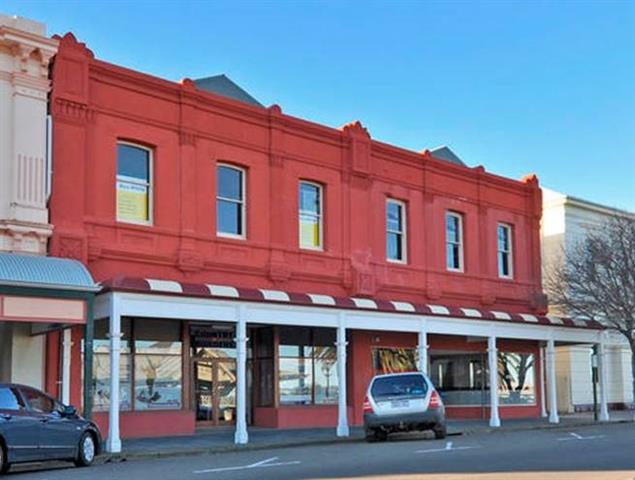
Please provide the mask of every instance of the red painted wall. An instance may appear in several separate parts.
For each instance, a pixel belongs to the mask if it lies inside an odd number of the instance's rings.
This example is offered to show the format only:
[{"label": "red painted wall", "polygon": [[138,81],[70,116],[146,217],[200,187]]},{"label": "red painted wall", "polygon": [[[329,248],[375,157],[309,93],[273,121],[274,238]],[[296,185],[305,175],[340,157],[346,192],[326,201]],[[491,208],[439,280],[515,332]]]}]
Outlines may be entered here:
[{"label": "red painted wall", "polygon": [[[165,410],[167,411],[127,412],[120,412],[120,434],[121,438],[136,438],[170,436],[194,435],[195,431],[195,417],[194,412],[186,410]],[[108,433],[108,428],[109,424],[107,412],[100,412],[94,414],[93,420],[99,427],[102,437],[106,440]]]},{"label": "red painted wall", "polygon": [[[50,219],[55,226],[50,253],[84,260],[98,281],[120,274],[228,284],[340,295],[372,295],[376,297],[527,312],[544,311],[540,283],[539,223],[542,197],[535,176],[520,182],[486,173],[482,167],[466,168],[435,159],[428,153],[416,153],[374,141],[358,122],[337,130],[282,114],[279,107],[256,108],[198,90],[189,82],[173,83],[96,60],[91,51],[69,34],[62,39],[53,67],[52,113],[54,121],[54,169]],[[142,226],[115,221],[116,142],[120,138],[153,147],[153,226]],[[216,162],[229,162],[247,168],[247,241],[218,238],[215,232]],[[325,186],[325,252],[298,249],[297,192],[299,179],[315,180]],[[396,265],[385,261],[385,201],[388,196],[407,203],[408,265]],[[444,214],[448,208],[465,214],[465,273],[446,272]],[[496,224],[500,221],[514,225],[514,281],[498,279],[496,257]]]}]

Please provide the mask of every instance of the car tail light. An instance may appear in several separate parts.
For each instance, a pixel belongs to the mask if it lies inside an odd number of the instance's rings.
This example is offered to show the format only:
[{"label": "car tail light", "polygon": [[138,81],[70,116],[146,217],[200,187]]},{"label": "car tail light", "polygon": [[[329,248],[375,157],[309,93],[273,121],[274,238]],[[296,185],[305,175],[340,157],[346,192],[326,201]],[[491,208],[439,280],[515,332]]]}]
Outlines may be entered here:
[{"label": "car tail light", "polygon": [[429,404],[429,408],[439,408],[441,405],[441,400],[439,395],[437,391],[433,389],[430,399]]},{"label": "car tail light", "polygon": [[364,400],[363,407],[363,412],[364,414],[369,413],[374,413],[373,407],[372,406],[369,400],[367,395]]}]

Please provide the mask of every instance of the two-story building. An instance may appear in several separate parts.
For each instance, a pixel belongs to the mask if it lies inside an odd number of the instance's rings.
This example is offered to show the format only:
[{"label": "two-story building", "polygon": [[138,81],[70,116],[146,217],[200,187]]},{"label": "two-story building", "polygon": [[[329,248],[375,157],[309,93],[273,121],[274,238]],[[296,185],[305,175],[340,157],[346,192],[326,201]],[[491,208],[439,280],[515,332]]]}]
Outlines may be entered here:
[{"label": "two-story building", "polygon": [[[104,288],[97,299],[94,350],[94,417],[108,434],[108,450],[120,449],[120,437],[189,434],[200,426],[236,424],[236,442],[247,443],[249,425],[276,427],[337,426],[338,435],[347,435],[349,425],[362,423],[362,406],[368,382],[378,372],[426,370],[439,389],[451,417],[487,418],[494,427],[504,418],[542,415],[544,404],[542,347],[546,345],[550,404],[556,405],[554,349],[558,343],[602,342],[597,323],[546,316],[546,301],[541,289],[540,240],[541,192],[535,175],[516,181],[463,165],[446,150],[413,152],[375,140],[358,121],[336,129],[286,115],[277,104],[266,108],[224,76],[174,83],[99,60],[70,33],[61,39],[52,70],[53,89],[50,101],[54,136],[54,168],[51,219],[55,226],[50,251],[81,259]],[[81,398],[79,381],[72,395]],[[551,409],[551,421],[558,421],[556,409]],[[81,354],[81,340],[73,346]]]}]

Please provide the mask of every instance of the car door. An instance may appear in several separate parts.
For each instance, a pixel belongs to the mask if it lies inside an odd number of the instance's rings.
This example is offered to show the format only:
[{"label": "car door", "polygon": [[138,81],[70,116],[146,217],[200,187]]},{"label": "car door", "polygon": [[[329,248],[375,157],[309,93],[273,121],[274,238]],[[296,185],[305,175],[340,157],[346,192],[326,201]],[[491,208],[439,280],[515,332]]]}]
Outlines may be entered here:
[{"label": "car door", "polygon": [[0,433],[6,441],[8,462],[13,463],[23,462],[37,460],[39,452],[38,443],[38,428],[39,422],[26,409],[24,400],[16,387],[0,385]]},{"label": "car door", "polygon": [[37,420],[40,434],[38,445],[41,459],[64,459],[73,458],[81,435],[81,426],[73,419],[62,416],[63,408],[60,403],[41,392],[29,387],[19,387],[24,398],[28,410]]}]

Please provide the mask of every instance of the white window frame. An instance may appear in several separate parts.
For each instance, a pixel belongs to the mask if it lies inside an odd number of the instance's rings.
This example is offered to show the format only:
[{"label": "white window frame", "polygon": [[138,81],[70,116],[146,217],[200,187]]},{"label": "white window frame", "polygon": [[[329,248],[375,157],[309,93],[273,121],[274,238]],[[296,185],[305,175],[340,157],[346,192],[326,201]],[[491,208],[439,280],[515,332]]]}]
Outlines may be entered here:
[{"label": "white window frame", "polygon": [[[153,225],[153,176],[154,150],[150,147],[129,141],[117,140],[116,147],[120,145],[125,145],[147,151],[148,153],[148,180],[145,182],[135,178],[123,175],[119,175],[118,170],[118,148],[116,148],[116,165],[115,200],[115,214],[117,222],[148,226]],[[121,219],[118,215],[118,205],[116,197],[117,191],[117,184],[119,181],[126,183],[147,187],[148,195],[148,219],[144,221],[137,221],[129,219]]]},{"label": "white window frame", "polygon": [[[391,198],[387,198],[384,215],[385,229],[385,249],[386,261],[391,263],[408,264],[407,221],[407,211],[405,202]],[[388,246],[388,234],[390,233],[400,235],[401,241],[402,259],[392,259],[388,257],[387,244]],[[396,205],[401,209],[401,227],[402,227],[401,231],[393,230],[389,229],[388,224],[388,205],[392,203]]]},{"label": "white window frame", "polygon": [[[246,169],[232,164],[221,162],[216,163],[216,234],[219,237],[246,240],[247,236],[246,225],[247,227],[246,214],[246,201],[247,197],[246,182]],[[241,220],[241,234],[236,234],[219,231],[218,206],[218,201],[225,201],[240,204]],[[241,185],[242,197],[240,201],[235,201],[237,200],[219,196],[218,187],[218,172],[221,167],[228,168],[241,172]]]},{"label": "white window frame", "polygon": [[[304,184],[317,187],[319,195],[319,211],[317,215],[319,232],[319,246],[307,246],[302,244],[301,220],[301,216],[303,212],[301,209],[300,202],[298,202],[298,232],[299,248],[305,250],[324,251],[324,241],[323,218],[324,214],[323,193],[324,187],[320,183],[304,180],[300,180],[298,184],[298,190],[301,191],[302,184]],[[312,216],[316,215],[312,212],[307,213]]]},{"label": "white window frame", "polygon": [[[453,272],[458,272],[463,273],[465,269],[464,260],[464,246],[463,223],[463,215],[457,212],[447,211],[446,214],[444,223],[446,240],[445,243],[445,250],[444,254],[446,261],[446,270]],[[452,267],[448,264],[447,247],[450,243],[459,246],[459,268]],[[447,223],[448,217],[453,217],[457,219],[459,242],[450,242],[448,235]]]},{"label": "white window frame", "polygon": [[[497,223],[496,240],[497,248],[496,246],[497,253],[496,260],[499,278],[512,279],[514,274],[513,261],[513,230],[512,225],[505,223]],[[508,250],[504,251],[499,249],[498,232],[501,227],[507,231],[508,239]],[[501,270],[498,257],[501,252],[507,253],[509,275],[504,275]]]}]

